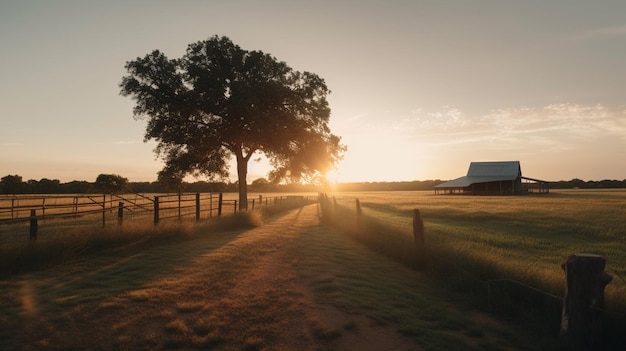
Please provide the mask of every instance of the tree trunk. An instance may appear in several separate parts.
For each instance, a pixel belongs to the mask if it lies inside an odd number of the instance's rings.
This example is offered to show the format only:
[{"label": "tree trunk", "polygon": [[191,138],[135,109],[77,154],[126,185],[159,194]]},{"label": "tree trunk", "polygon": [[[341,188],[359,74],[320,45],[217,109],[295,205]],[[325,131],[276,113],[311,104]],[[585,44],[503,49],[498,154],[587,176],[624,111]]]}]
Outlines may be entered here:
[{"label": "tree trunk", "polygon": [[247,210],[247,161],[249,160],[240,153],[236,153],[237,168],[238,178],[239,200],[239,210],[243,211]]}]

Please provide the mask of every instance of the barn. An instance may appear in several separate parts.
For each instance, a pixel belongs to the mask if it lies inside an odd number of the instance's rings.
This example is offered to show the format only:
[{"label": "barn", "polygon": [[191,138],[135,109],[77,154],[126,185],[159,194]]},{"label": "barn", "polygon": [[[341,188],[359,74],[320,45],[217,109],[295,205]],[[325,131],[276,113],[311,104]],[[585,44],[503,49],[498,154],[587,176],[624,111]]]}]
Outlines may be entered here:
[{"label": "barn", "polygon": [[512,195],[523,194],[531,192],[549,193],[549,182],[522,176],[520,161],[505,161],[503,162],[471,162],[469,168],[467,175],[435,186],[435,194],[461,194],[484,195]]}]

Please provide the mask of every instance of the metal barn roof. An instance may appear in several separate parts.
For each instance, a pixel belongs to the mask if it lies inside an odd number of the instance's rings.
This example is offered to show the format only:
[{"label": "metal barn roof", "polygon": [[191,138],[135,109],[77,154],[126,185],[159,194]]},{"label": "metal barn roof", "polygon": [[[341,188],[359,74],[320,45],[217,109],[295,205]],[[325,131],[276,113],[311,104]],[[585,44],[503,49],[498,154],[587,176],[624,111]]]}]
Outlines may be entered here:
[{"label": "metal barn roof", "polygon": [[519,161],[507,161],[505,162],[471,162],[467,175],[471,177],[477,176],[482,177],[482,176],[495,177],[505,177],[501,180],[509,180],[514,179],[521,175],[521,169]]},{"label": "metal barn roof", "polygon": [[435,186],[435,188],[458,188],[467,187],[473,184],[500,181],[510,181],[522,176],[521,175],[521,167],[519,161],[507,161],[503,162],[471,162],[467,175]]}]

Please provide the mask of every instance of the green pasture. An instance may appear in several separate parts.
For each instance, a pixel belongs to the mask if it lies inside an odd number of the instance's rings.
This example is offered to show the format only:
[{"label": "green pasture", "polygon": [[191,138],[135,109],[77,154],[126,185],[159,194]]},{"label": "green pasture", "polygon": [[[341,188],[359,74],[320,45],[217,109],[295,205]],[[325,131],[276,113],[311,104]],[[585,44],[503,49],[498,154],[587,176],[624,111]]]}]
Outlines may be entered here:
[{"label": "green pasture", "polygon": [[[482,196],[436,195],[432,192],[364,192],[328,194],[331,203],[337,203],[340,220],[335,223],[383,254],[407,263],[428,274],[461,298],[485,308],[499,307],[503,315],[523,314],[530,323],[548,312],[553,326],[558,331],[560,300],[564,293],[564,272],[560,266],[572,253],[592,253],[606,256],[606,272],[613,276],[613,280],[605,289],[607,315],[617,321],[626,321],[626,190],[558,190],[548,194],[519,196]],[[419,209],[425,228],[425,249],[416,254],[413,245],[412,222],[414,209]],[[356,199],[359,199],[363,217],[360,229],[355,227]],[[506,304],[519,304],[524,311],[512,311]],[[509,301],[502,301],[497,295],[505,295]],[[527,300],[529,305],[523,305],[518,299]]]}]

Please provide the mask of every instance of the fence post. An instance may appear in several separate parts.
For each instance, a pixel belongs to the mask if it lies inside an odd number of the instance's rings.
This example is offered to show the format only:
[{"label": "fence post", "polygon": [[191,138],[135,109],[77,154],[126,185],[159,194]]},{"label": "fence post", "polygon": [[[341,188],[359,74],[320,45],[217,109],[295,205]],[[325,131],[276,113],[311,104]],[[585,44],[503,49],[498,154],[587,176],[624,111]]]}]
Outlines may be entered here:
[{"label": "fence post", "polygon": [[123,217],[124,203],[120,201],[119,203],[118,201],[118,225],[120,225],[121,226],[123,222]]},{"label": "fence post", "polygon": [[154,198],[154,224],[157,225],[159,221],[159,198],[160,197],[156,196]]},{"label": "fence post", "polygon": [[413,225],[414,243],[417,249],[424,247],[424,226],[423,221],[421,217],[419,209],[414,209],[413,218]]},{"label": "fence post", "polygon": [[218,212],[218,217],[221,217],[222,213],[223,199],[223,193],[220,192],[219,195]]},{"label": "fence post", "polygon": [[234,200],[234,214],[238,213],[237,212],[237,200]]},{"label": "fence post", "polygon": [[261,195],[259,195],[259,206],[263,206],[263,196]]},{"label": "fence post", "polygon": [[195,196],[196,194],[195,204],[196,202],[196,220],[199,221],[200,219],[200,193],[196,193]]},{"label": "fence post", "polygon": [[181,212],[181,194],[179,190],[178,195],[178,219],[180,220],[182,219]]},{"label": "fence post", "polygon": [[255,207],[255,199],[252,199],[252,209],[256,208]]},{"label": "fence post", "polygon": [[212,207],[213,201],[213,194],[212,191],[209,195],[209,218],[212,218],[212,214],[213,206]]},{"label": "fence post", "polygon": [[596,350],[600,348],[601,336],[602,309],[604,305],[604,287],[612,280],[612,276],[608,275],[604,271],[606,261],[604,257],[599,255],[582,253],[570,255],[561,266],[566,275],[566,285],[561,324],[560,336],[570,350]]},{"label": "fence post", "polygon": [[106,194],[103,195],[102,212],[102,224],[104,228],[106,221]]},{"label": "fence post", "polygon": [[356,200],[356,223],[357,231],[360,231],[362,224],[362,212],[360,202],[358,198]]},{"label": "fence post", "polygon": [[37,238],[38,223],[36,215],[36,210],[31,210],[30,215],[30,232],[29,239],[34,242]]}]

